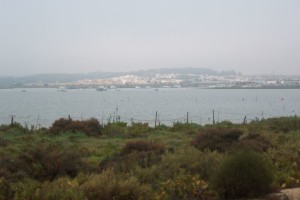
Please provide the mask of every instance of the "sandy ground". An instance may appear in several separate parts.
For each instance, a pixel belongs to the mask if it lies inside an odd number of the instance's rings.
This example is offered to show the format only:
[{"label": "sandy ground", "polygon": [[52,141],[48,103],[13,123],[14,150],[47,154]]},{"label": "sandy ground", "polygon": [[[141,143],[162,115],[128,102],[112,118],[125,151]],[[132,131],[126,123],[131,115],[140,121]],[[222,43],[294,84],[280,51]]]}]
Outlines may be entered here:
[{"label": "sandy ground", "polygon": [[281,190],[281,192],[286,194],[290,199],[291,200],[300,200],[300,188],[295,188],[293,189],[289,189]]}]

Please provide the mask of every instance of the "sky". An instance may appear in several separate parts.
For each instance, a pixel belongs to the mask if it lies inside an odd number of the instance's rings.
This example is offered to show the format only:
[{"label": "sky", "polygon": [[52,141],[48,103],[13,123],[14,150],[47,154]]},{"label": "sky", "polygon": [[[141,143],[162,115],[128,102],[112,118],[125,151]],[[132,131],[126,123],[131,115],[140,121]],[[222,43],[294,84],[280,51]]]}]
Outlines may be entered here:
[{"label": "sky", "polygon": [[104,0],[8,0],[0,0],[0,76],[20,76],[43,73],[86,73],[96,71],[130,71],[134,70],[179,67],[186,67],[209,68],[216,70],[235,70],[244,74],[280,74],[291,75],[300,74],[300,0]]}]

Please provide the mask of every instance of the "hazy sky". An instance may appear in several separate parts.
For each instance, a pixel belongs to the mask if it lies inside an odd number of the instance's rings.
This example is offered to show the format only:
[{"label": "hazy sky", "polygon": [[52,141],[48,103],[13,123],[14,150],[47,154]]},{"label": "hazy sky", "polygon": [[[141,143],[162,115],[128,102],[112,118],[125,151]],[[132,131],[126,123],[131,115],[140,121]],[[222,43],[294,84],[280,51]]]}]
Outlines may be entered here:
[{"label": "hazy sky", "polygon": [[100,71],[124,71],[142,69],[170,67],[207,67],[217,70],[235,69],[245,74],[273,73],[278,74],[300,74],[300,0],[108,0],[104,1],[100,0],[0,0],[0,76],[7,75],[25,75],[43,73],[65,72],[70,73]]}]

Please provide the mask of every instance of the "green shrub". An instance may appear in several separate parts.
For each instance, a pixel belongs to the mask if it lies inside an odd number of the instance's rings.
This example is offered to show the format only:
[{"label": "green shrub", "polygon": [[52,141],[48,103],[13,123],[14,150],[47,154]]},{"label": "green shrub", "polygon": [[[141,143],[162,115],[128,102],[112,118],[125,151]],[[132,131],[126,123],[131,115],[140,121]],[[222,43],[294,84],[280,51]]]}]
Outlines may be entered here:
[{"label": "green shrub", "polygon": [[127,136],[130,137],[139,137],[144,135],[148,133],[152,128],[149,127],[148,123],[132,123],[132,125],[128,127],[128,129]]},{"label": "green shrub", "polygon": [[208,189],[208,184],[197,176],[192,176],[188,174],[179,174],[176,178],[168,180],[164,182],[155,196],[157,200],[189,200],[193,199],[202,200],[216,200],[217,198],[215,194]]},{"label": "green shrub", "polygon": [[90,200],[99,200],[97,199],[106,200],[131,200],[129,199],[136,200],[134,199],[145,200],[152,199],[152,191],[150,187],[144,184],[140,184],[136,178],[132,177],[126,180],[122,179],[121,177],[117,177],[111,170],[107,170],[100,174],[94,175],[88,178],[88,180],[80,187],[86,197]]},{"label": "green shrub", "polygon": [[224,155],[215,151],[215,152],[208,151],[204,152],[200,151],[193,147],[186,147],[171,154],[166,154],[162,159],[161,163],[157,166],[157,170],[162,173],[160,176],[168,179],[173,177],[181,171],[186,171],[192,175],[199,174],[203,180],[208,181],[211,175],[216,168],[220,165],[223,160]]},{"label": "green shrub", "polygon": [[58,178],[51,182],[45,182],[41,183],[37,181],[31,180],[26,180],[22,182],[18,182],[13,184],[12,188],[13,194],[13,198],[11,199],[18,200],[22,200],[26,199],[35,200],[55,200],[59,199],[64,200],[79,200],[86,199],[83,194],[79,189],[79,185],[76,179],[71,180],[70,178],[64,178],[66,177],[62,178]]},{"label": "green shrub", "polygon": [[106,124],[103,128],[103,135],[112,136],[117,136],[121,135],[121,136],[126,134],[127,128],[127,123],[123,122],[113,122],[115,123],[110,123]]},{"label": "green shrub", "polygon": [[72,180],[68,178],[60,178],[50,182],[44,182],[39,192],[39,199],[50,200],[59,200],[57,199],[64,200],[81,200],[86,199],[84,196],[83,192],[79,190],[79,186],[78,182],[74,179],[75,180]]},{"label": "green shrub", "polygon": [[255,197],[261,195],[270,191],[273,178],[273,173],[271,164],[263,158],[260,154],[254,152],[246,151],[242,151],[244,152],[239,152],[229,157],[220,167],[216,172],[212,178],[211,181],[212,188],[216,191],[223,197],[228,199],[246,197]]},{"label": "green shrub", "polygon": [[15,122],[14,124],[10,125],[1,125],[0,127],[0,131],[2,131],[8,134],[15,134],[13,135],[20,134],[25,134],[33,132],[27,128],[29,127],[25,126],[24,128],[20,123]]},{"label": "green shrub", "polygon": [[42,184],[37,181],[29,179],[23,180],[25,181],[15,183],[12,185],[13,197],[12,199],[17,200],[25,200],[23,199],[37,200],[42,199],[38,196],[40,196],[40,191],[41,185]]},{"label": "green shrub", "polygon": [[210,127],[223,128],[223,129],[226,128],[234,128],[236,125],[229,121],[225,121],[227,120],[211,125],[210,124],[206,125],[206,127]]},{"label": "green shrub", "polygon": [[155,130],[160,131],[169,131],[172,129],[170,127],[164,124],[160,124],[156,126],[155,129]]},{"label": "green shrub", "polygon": [[171,128],[172,131],[186,131],[184,132],[196,131],[202,128],[202,126],[194,123],[189,123],[175,122]]},{"label": "green shrub", "polygon": [[191,144],[197,148],[201,150],[203,150],[208,149],[212,151],[216,150],[222,152],[224,152],[229,149],[233,147],[238,141],[240,137],[243,133],[244,132],[238,129],[233,129],[225,128],[227,129],[221,128],[207,128],[209,129],[205,129],[198,134],[197,135],[194,140],[192,140]]},{"label": "green shrub", "polygon": [[271,118],[267,119],[262,121],[260,125],[265,126],[269,129],[276,132],[282,132],[286,133],[292,131],[300,130],[300,117],[295,116],[293,117],[289,117]]}]

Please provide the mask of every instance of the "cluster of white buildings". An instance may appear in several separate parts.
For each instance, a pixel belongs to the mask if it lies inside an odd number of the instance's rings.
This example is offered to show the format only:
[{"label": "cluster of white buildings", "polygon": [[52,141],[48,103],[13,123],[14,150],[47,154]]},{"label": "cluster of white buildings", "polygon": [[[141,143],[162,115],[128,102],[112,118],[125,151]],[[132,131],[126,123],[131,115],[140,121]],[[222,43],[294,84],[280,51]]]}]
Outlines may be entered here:
[{"label": "cluster of white buildings", "polygon": [[112,85],[121,86],[137,86],[158,85],[172,85],[176,84],[178,85],[182,83],[182,79],[176,79],[176,75],[160,75],[158,74],[154,77],[144,77],[133,75],[128,75],[110,78],[102,79],[90,79],[80,80],[76,82],[76,84],[83,85],[101,85],[108,86]]},{"label": "cluster of white buildings", "polygon": [[167,74],[150,74],[142,76],[134,75],[127,75],[110,78],[96,79],[86,79],[68,83],[50,83],[49,86],[51,87],[63,86],[71,88],[96,88],[100,86],[108,87],[191,87],[214,88],[268,88],[272,87],[285,88],[300,88],[300,77],[292,77],[250,76],[232,75],[228,76],[212,75],[183,74],[175,74],[171,73]]}]

